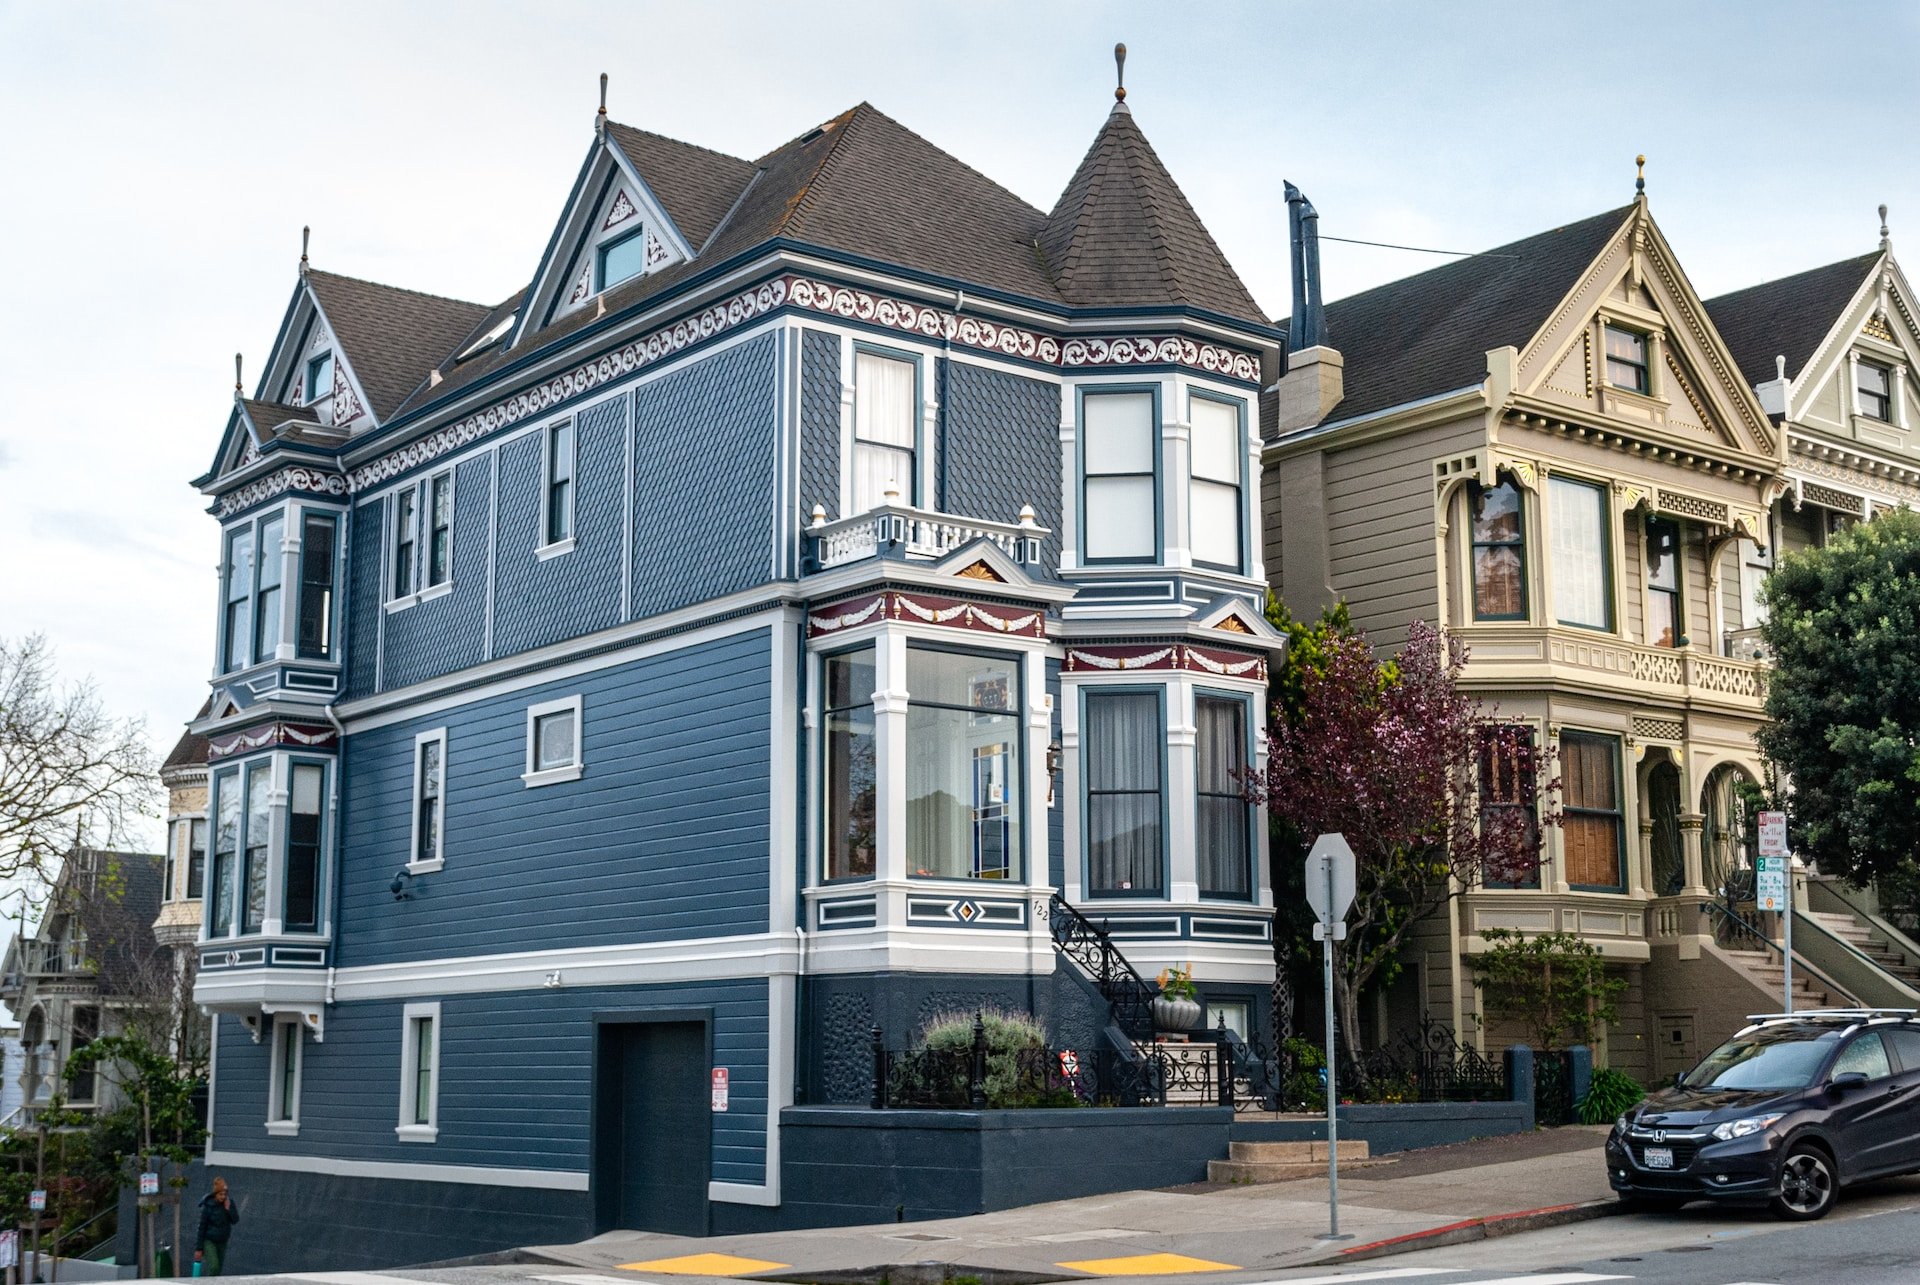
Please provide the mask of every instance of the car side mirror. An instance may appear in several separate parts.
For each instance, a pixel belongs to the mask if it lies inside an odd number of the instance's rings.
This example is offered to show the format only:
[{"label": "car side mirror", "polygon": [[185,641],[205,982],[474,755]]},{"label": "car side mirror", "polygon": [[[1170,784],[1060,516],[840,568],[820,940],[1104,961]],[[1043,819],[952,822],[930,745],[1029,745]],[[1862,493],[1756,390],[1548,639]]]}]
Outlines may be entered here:
[{"label": "car side mirror", "polygon": [[1687,1078],[1687,1073],[1683,1071],[1675,1074],[1673,1082],[1675,1088],[1680,1088],[1685,1086]]},{"label": "car side mirror", "polygon": [[1867,1083],[1867,1077],[1863,1072],[1853,1071],[1837,1073],[1829,1080],[1829,1088],[1837,1093],[1862,1086]]}]

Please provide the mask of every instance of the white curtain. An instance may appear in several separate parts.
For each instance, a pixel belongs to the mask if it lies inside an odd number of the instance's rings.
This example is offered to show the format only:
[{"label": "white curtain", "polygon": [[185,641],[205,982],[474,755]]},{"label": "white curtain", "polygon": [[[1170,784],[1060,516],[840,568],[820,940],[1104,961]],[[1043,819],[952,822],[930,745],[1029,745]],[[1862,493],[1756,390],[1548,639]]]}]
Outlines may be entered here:
[{"label": "white curtain", "polygon": [[1241,566],[1241,463],[1239,413],[1235,405],[1197,396],[1191,399],[1191,462],[1190,521],[1192,554],[1197,561],[1236,568]]},{"label": "white curtain", "polygon": [[1154,486],[1155,477],[1154,398],[1149,392],[1089,393],[1083,397],[1082,432],[1085,481],[1083,525],[1087,557],[1152,559],[1156,550]]},{"label": "white curtain", "polygon": [[1250,891],[1249,807],[1243,795],[1246,752],[1243,703],[1234,699],[1201,698],[1196,701],[1198,814],[1197,819],[1197,862],[1200,890],[1204,895],[1246,897]]},{"label": "white curtain", "polygon": [[1554,613],[1559,623],[1604,629],[1611,627],[1605,491],[1599,487],[1555,477],[1550,481],[1550,514]]},{"label": "white curtain", "polygon": [[1160,730],[1159,700],[1153,693],[1090,693],[1086,700],[1087,724],[1083,738],[1087,769],[1087,813],[1090,892],[1142,896],[1161,894],[1163,861],[1161,753],[1164,740]]},{"label": "white curtain", "polygon": [[898,504],[913,504],[915,496],[915,367],[913,363],[862,351],[855,356],[853,488],[853,512],[864,512],[884,502],[889,488],[899,492]]}]

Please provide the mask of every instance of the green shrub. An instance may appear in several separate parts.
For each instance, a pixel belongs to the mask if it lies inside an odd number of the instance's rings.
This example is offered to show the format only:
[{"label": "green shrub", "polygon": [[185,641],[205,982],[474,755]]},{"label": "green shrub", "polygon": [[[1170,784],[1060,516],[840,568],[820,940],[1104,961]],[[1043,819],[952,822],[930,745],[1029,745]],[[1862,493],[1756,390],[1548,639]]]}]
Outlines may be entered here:
[{"label": "green shrub", "polygon": [[[988,1009],[979,1012],[987,1047],[985,1089],[989,1108],[1061,1106],[1079,1105],[1070,1089],[1046,1089],[1043,1071],[1046,1043],[1045,1031],[1029,1013]],[[969,1053],[973,1046],[975,1013],[951,1012],[934,1015],[921,1029],[919,1043],[926,1050],[959,1053]]]},{"label": "green shrub", "polygon": [[1585,1124],[1608,1124],[1646,1097],[1645,1090],[1631,1077],[1613,1068],[1602,1068],[1593,1072],[1587,1094],[1582,1098],[1577,1107],[1578,1119]]}]

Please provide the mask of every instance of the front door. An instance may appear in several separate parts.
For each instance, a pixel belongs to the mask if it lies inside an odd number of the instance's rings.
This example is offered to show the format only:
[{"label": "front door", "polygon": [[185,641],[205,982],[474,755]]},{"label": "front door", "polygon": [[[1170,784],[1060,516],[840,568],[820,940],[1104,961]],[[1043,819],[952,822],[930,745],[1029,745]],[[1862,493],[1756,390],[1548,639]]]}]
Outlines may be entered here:
[{"label": "front door", "polygon": [[612,1023],[602,1027],[597,1109],[595,1178],[602,1229],[621,1228],[689,1235],[706,1235],[711,1143],[706,1027],[696,1022]]}]

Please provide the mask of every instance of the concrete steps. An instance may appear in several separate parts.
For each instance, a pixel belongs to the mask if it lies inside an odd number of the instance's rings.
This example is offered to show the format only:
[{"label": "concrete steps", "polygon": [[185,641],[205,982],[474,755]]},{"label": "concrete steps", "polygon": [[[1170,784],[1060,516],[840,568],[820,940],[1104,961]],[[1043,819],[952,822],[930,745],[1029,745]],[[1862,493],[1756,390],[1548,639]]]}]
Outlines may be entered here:
[{"label": "concrete steps", "polygon": [[[1330,1144],[1325,1141],[1233,1142],[1229,1143],[1229,1159],[1209,1161],[1208,1182],[1240,1184],[1268,1183],[1323,1176],[1326,1172]],[[1390,1159],[1372,1158],[1366,1141],[1346,1139],[1340,1141],[1338,1168],[1342,1172],[1393,1163]]]},{"label": "concrete steps", "polygon": [[1881,970],[1920,990],[1920,966],[1909,962],[1906,956],[1876,935],[1871,926],[1860,922],[1850,914],[1842,912],[1812,912],[1810,917],[1875,962]]},{"label": "concrete steps", "polygon": [[[1784,989],[1784,967],[1772,953],[1762,950],[1746,950],[1730,949],[1725,953],[1766,993],[1778,1000]],[[1796,972],[1794,987],[1794,1006],[1796,1010],[1828,1007],[1831,998],[1825,990],[1816,986],[1802,973]]]}]

